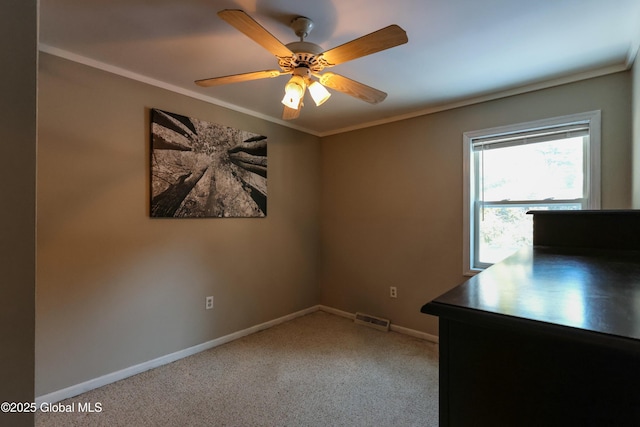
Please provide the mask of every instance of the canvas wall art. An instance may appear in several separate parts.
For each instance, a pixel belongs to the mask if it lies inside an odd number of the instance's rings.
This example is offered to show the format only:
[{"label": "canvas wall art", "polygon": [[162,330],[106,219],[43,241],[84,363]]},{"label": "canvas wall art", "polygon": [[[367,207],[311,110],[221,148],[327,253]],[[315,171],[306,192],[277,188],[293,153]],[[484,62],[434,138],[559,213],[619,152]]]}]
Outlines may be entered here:
[{"label": "canvas wall art", "polygon": [[249,132],[156,109],[151,109],[151,217],[199,218],[212,217],[218,218],[265,217],[267,213],[267,137]]}]

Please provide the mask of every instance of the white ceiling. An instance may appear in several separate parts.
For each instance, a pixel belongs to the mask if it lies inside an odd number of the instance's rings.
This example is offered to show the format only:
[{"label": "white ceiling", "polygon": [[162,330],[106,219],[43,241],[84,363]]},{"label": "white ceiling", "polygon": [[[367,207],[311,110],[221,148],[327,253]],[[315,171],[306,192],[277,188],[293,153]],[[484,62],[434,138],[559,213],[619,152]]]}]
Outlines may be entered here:
[{"label": "white ceiling", "polygon": [[[515,93],[582,77],[597,75],[629,68],[640,43],[640,1],[632,0],[314,0],[40,0],[40,36],[41,50],[155,84],[319,135],[323,135],[490,98],[507,93]],[[225,75],[278,68],[275,57],[217,16],[216,12],[223,9],[243,9],[285,44],[298,39],[288,25],[293,17],[300,15],[310,17],[316,25],[307,40],[328,49],[391,24],[398,24],[407,32],[409,43],[336,66],[332,71],[387,92],[388,98],[376,106],[337,92],[320,108],[308,99],[298,119],[291,122],[281,122],[282,106],[280,102],[288,76],[207,88],[196,87],[194,80]]]}]

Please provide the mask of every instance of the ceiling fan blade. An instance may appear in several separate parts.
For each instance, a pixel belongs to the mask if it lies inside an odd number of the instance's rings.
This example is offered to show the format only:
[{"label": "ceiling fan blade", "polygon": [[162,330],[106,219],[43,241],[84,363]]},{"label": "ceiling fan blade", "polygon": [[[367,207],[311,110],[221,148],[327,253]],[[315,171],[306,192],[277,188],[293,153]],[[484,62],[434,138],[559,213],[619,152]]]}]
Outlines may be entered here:
[{"label": "ceiling fan blade", "polygon": [[260,71],[238,74],[225,76],[199,80],[195,81],[196,84],[203,87],[207,87],[226,84],[260,79],[277,77],[283,74],[290,74],[275,70],[263,70],[265,71]]},{"label": "ceiling fan blade", "polygon": [[298,118],[299,115],[302,107],[302,101],[297,109],[295,109],[285,106],[284,107],[282,117],[283,120],[292,120]]},{"label": "ceiling fan blade", "polygon": [[219,17],[256,42],[277,57],[289,57],[294,54],[282,43],[257,22],[242,10],[226,9],[218,12]]},{"label": "ceiling fan blade", "polygon": [[371,54],[397,46],[408,42],[408,38],[405,31],[397,25],[391,25],[389,26],[336,47],[324,52],[322,56],[329,64],[335,65]]},{"label": "ceiling fan blade", "polygon": [[379,90],[340,75],[329,72],[320,76],[320,83],[328,87],[352,96],[367,102],[374,104],[381,102],[386,98],[387,94]]}]

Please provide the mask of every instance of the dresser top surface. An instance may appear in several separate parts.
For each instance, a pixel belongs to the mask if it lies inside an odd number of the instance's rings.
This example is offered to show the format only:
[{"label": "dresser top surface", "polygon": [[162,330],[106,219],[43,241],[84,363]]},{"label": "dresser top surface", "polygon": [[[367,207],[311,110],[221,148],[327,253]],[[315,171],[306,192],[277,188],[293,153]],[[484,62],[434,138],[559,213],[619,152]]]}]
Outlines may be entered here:
[{"label": "dresser top surface", "polygon": [[573,328],[620,337],[640,340],[640,251],[627,251],[542,247],[527,247],[500,263],[496,264],[424,306],[422,312],[442,316],[452,314],[457,310],[474,310]]}]

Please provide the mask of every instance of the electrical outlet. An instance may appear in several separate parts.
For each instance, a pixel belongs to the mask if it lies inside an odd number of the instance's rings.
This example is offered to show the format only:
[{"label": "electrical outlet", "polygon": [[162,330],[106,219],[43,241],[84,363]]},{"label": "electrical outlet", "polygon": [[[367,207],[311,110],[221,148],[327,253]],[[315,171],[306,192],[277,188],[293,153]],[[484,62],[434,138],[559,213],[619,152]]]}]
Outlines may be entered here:
[{"label": "electrical outlet", "polygon": [[393,298],[397,298],[397,287],[393,286],[389,288],[390,292],[390,297]]},{"label": "electrical outlet", "polygon": [[213,308],[214,297],[212,296],[207,296],[206,299],[206,309],[208,310]]}]

